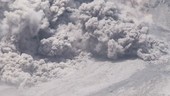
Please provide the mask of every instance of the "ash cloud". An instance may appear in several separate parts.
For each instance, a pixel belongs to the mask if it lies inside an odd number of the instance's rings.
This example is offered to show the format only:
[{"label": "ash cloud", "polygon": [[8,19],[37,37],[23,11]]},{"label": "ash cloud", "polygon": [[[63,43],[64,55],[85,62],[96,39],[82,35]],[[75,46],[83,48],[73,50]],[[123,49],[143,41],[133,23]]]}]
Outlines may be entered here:
[{"label": "ash cloud", "polygon": [[[148,35],[148,26],[144,23],[136,18],[136,13],[133,8],[135,6],[129,7],[119,2],[108,0],[86,0],[88,1],[80,0],[15,0],[11,1],[5,0],[1,0],[0,3],[0,13],[4,15],[0,15],[0,23],[1,39],[0,44],[1,48],[0,55],[0,79],[1,81],[13,84],[18,84],[26,80],[28,84],[33,84],[37,82],[45,81],[55,77],[62,76],[69,73],[68,69],[69,70],[76,70],[75,66],[82,61],[75,58],[85,58],[85,53],[90,54],[94,57],[100,57],[107,58],[111,60],[116,60],[121,58],[132,57],[140,58],[144,60],[157,60],[163,55],[167,54],[167,46],[162,42],[158,41]],[[50,57],[57,61],[55,62],[50,61]],[[129,11],[128,9],[132,9],[134,10]],[[63,59],[58,61],[58,58]],[[67,73],[61,73],[65,71]]]}]

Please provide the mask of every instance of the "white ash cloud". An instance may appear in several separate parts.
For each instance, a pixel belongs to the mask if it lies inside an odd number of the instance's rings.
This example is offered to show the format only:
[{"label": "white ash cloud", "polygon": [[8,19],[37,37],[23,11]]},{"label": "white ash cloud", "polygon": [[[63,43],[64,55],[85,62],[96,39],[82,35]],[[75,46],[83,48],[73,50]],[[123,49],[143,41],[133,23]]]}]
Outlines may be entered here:
[{"label": "white ash cloud", "polygon": [[[144,60],[154,60],[158,59],[163,55],[167,54],[167,49],[166,45],[162,42],[156,40],[148,35],[148,28],[146,24],[138,21],[137,15],[132,10],[132,12],[127,9],[134,9],[132,7],[128,7],[115,1],[108,0],[86,0],[88,1],[80,0],[22,0],[4,1],[4,0],[0,2],[0,8],[4,8],[6,10],[0,11],[3,15],[0,18],[0,29],[1,33],[0,50],[0,80],[6,82],[14,84],[18,84],[23,81],[27,79],[27,83],[32,83],[39,82],[60,76],[63,76],[65,74],[59,72],[64,72],[69,73],[69,70],[77,70],[73,67],[80,62],[76,57],[85,58],[81,55],[83,52],[92,54],[96,58],[100,57],[107,58],[112,60],[129,57],[135,57],[140,58]],[[60,61],[56,62],[51,62],[51,57],[57,61],[59,57],[65,62],[64,66],[70,66],[68,67],[58,67],[63,65]],[[70,58],[70,60],[66,59]]]},{"label": "white ash cloud", "polygon": [[82,33],[81,35],[81,30],[76,26],[72,24],[67,24],[69,25],[65,25],[59,26],[55,35],[46,39],[42,39],[40,42],[39,51],[40,54],[47,56],[55,56],[62,57],[60,56],[66,57],[70,57],[75,56],[80,51],[77,51],[82,49],[78,48],[78,43],[79,43],[78,41],[80,37],[81,39]]},{"label": "white ash cloud", "polygon": [[81,56],[73,60],[65,60],[68,62],[59,62],[61,63],[53,62],[46,62],[46,61],[42,59],[38,60],[34,60],[31,55],[25,54],[24,53],[20,55],[16,53],[6,53],[4,54],[0,54],[0,64],[1,62],[0,68],[1,76],[0,80],[3,82],[11,84],[19,85],[23,82],[27,85],[31,86],[32,85],[40,82],[44,82],[52,79],[53,78],[57,78],[62,77],[65,75],[71,74],[73,72],[79,68],[81,68],[76,65],[78,63],[82,63],[82,66],[84,61]]}]

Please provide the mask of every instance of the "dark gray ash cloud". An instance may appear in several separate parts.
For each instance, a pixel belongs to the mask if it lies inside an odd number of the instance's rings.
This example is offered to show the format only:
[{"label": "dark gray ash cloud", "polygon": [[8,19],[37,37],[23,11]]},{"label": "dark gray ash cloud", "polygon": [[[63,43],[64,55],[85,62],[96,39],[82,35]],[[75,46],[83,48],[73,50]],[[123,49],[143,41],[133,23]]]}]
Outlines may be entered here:
[{"label": "dark gray ash cloud", "polygon": [[[138,11],[133,9],[134,5],[131,7],[127,7],[126,5],[118,3],[117,1],[107,0],[38,0],[0,0],[0,30],[1,34],[0,49],[0,80],[8,83],[15,84],[20,84],[20,82],[27,81],[28,84],[33,84],[37,82],[45,81],[58,76],[62,76],[70,72],[62,73],[66,70],[77,70],[69,66],[74,66],[75,62],[79,64],[81,60],[74,59],[76,58],[84,58],[82,54],[92,54],[90,55],[96,58],[100,57],[105,58],[112,60],[116,60],[121,58],[132,57],[140,58],[144,60],[157,60],[163,55],[167,54],[167,46],[162,42],[156,40],[148,35],[148,26],[143,22],[139,20],[136,16],[139,15],[132,11]],[[138,2],[133,2],[134,4],[138,4]],[[53,63],[51,60],[57,61]]]}]

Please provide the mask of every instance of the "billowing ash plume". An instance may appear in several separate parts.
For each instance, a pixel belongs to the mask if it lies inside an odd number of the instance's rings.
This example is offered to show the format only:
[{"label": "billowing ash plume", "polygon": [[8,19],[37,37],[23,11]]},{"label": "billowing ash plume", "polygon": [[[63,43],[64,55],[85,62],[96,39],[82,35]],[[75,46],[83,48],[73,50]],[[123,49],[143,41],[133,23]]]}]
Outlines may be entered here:
[{"label": "billowing ash plume", "polygon": [[[137,22],[138,19],[135,17],[134,13],[126,10],[126,8],[131,8],[121,4],[120,3],[118,7],[118,2],[110,0],[42,0],[0,0],[0,8],[4,10],[0,10],[0,23],[1,39],[0,44],[1,48],[0,55],[0,77],[1,81],[2,81],[14,84],[18,84],[24,80],[29,81],[30,84],[36,82],[45,81],[58,76],[63,75],[64,70],[77,70],[73,67],[80,60],[74,59],[78,57],[83,58],[83,53],[90,53],[94,57],[99,58],[97,57],[107,58],[113,60],[129,57],[135,57],[140,58],[144,60],[154,60],[158,59],[163,55],[167,54],[167,47],[163,42],[157,41],[152,38],[148,35],[148,28],[145,24],[141,22]],[[49,61],[53,59],[59,63]],[[61,63],[60,61],[65,61],[65,64]],[[71,67],[62,67],[65,66],[73,66]],[[58,58],[63,59],[58,61]],[[70,72],[67,71],[65,74]]]}]

